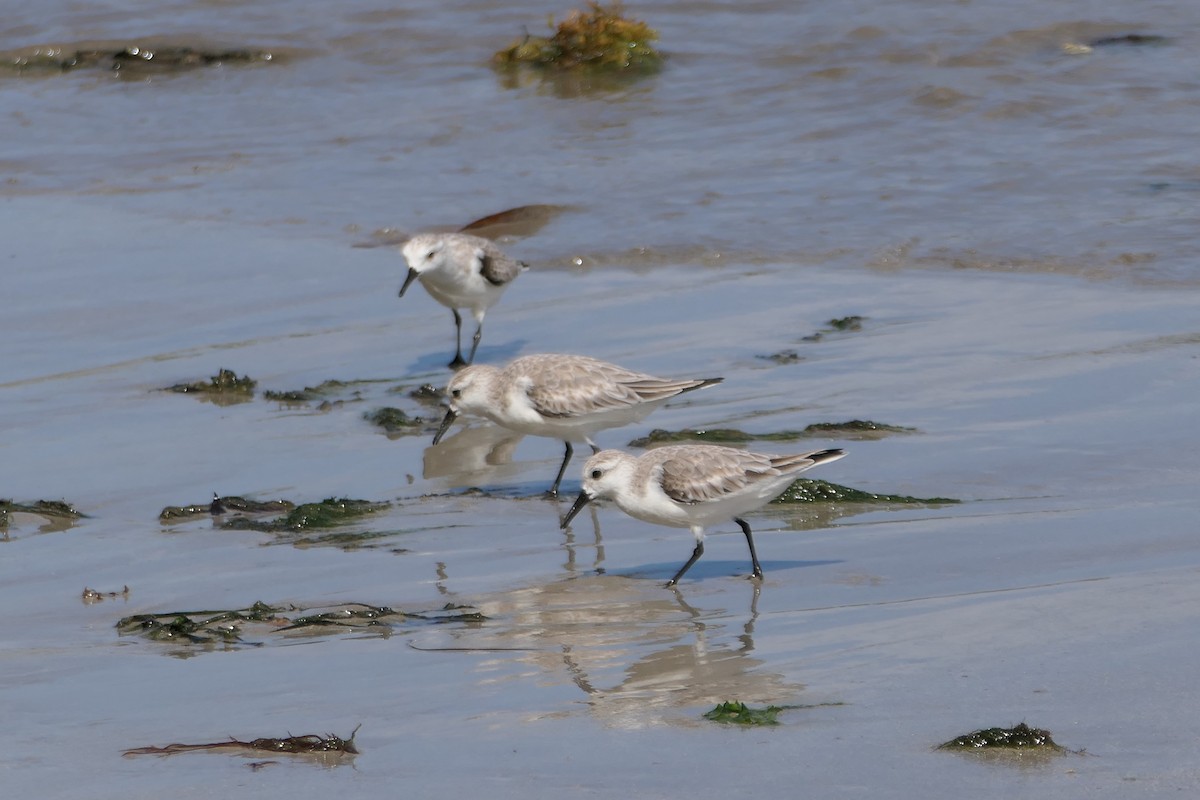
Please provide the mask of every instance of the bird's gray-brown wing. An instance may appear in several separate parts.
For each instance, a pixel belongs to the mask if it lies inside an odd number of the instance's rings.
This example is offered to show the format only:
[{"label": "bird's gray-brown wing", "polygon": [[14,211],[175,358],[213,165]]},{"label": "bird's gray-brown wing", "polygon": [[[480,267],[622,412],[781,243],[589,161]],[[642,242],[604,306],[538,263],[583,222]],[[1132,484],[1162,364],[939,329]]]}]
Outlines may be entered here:
[{"label": "bird's gray-brown wing", "polygon": [[496,286],[502,286],[512,281],[528,266],[522,262],[516,261],[501,252],[489,243],[477,247],[475,254],[481,276],[490,283]]},{"label": "bird's gray-brown wing", "polygon": [[663,448],[651,452],[659,455],[661,470],[660,484],[665,494],[677,502],[691,504],[716,500],[745,488],[761,477],[779,475],[780,471],[773,467],[769,457],[730,448],[692,445],[688,446]]},{"label": "bird's gray-brown wing", "polygon": [[609,363],[581,356],[540,355],[521,360],[531,383],[528,393],[532,404],[545,417],[566,417],[631,407],[668,399],[681,393],[717,383],[723,379],[665,379],[637,372]]},{"label": "bird's gray-brown wing", "polygon": [[528,378],[527,394],[534,408],[545,417],[573,417],[637,405],[645,400],[628,382],[648,377],[602,361],[580,356],[535,355],[519,359],[510,367]]}]

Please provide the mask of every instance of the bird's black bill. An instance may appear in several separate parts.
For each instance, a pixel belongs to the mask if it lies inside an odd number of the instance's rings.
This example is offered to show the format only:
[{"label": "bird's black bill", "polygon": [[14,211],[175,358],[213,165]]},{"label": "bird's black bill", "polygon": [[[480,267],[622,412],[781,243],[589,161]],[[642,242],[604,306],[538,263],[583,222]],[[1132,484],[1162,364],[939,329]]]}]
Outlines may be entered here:
[{"label": "bird's black bill", "polygon": [[451,407],[447,412],[434,437],[432,444],[437,445],[455,420],[457,416],[457,412]]},{"label": "bird's black bill", "polygon": [[581,491],[574,503],[561,522],[560,529],[566,529],[573,519],[592,499],[585,491]]},{"label": "bird's black bill", "polygon": [[403,284],[399,291],[399,297],[403,297],[410,286],[419,276],[419,274],[417,270],[410,267],[409,271]]}]

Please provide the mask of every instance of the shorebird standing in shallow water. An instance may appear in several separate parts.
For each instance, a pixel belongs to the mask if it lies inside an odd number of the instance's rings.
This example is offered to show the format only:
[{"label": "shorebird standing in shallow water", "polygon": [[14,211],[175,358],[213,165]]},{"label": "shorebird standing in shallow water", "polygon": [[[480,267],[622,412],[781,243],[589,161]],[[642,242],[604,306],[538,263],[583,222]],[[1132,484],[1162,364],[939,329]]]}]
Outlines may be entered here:
[{"label": "shorebird standing in shallow water", "polygon": [[[402,298],[414,280],[419,280],[431,297],[452,310],[456,326],[456,354],[449,366],[455,369],[472,362],[481,338],[483,321],[487,310],[498,301],[506,288],[528,265],[507,256],[490,240],[464,233],[425,233],[411,237],[401,250],[410,268],[398,295]],[[469,308],[477,324],[469,357],[464,362],[461,350],[461,308]]]},{"label": "shorebird standing in shallow water", "polygon": [[447,388],[450,407],[432,443],[436,445],[459,414],[483,417],[505,428],[524,434],[562,439],[566,452],[549,495],[556,495],[565,470],[573,454],[573,442],[586,442],[596,453],[599,449],[590,438],[599,431],[639,421],[670,399],[682,393],[719,383],[722,378],[694,379],[667,379],[633,371],[610,363],[579,355],[542,354],[519,357],[503,368],[481,365],[466,367],[453,376]]},{"label": "shorebird standing in shallow water", "polygon": [[740,516],[769,504],[791,484],[796,475],[814,466],[844,457],[844,450],[831,449],[781,456],[752,453],[728,447],[698,444],[669,446],[651,450],[638,457],[616,450],[606,450],[592,456],[585,464],[581,493],[561,523],[564,530],[583,507],[595,499],[613,499],[622,511],[640,520],[666,526],[690,528],[697,542],[690,558],[665,585],[673,587],[704,552],[704,527],[733,518],[742,530],[749,547],[755,579],[763,578],[749,526]]}]

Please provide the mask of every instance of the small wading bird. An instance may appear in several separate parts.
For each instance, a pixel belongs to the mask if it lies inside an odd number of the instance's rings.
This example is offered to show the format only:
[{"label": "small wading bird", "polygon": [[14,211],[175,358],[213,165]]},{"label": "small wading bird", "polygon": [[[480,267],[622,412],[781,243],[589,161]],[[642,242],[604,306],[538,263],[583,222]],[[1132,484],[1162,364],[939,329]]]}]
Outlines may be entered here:
[{"label": "small wading bird", "polygon": [[[463,233],[426,233],[414,236],[403,245],[402,252],[409,266],[407,276],[398,294],[402,298],[415,279],[419,281],[433,299],[452,310],[456,327],[456,355],[449,365],[454,369],[472,362],[481,339],[483,321],[487,310],[498,301],[509,284],[529,266],[507,256],[490,240]],[[469,309],[477,324],[469,357],[464,362],[461,350],[461,308]]]},{"label": "small wading bird", "polygon": [[750,527],[740,516],[763,507],[781,494],[800,473],[816,465],[840,459],[846,454],[841,449],[828,449],[792,455],[766,455],[713,445],[677,445],[654,449],[638,457],[616,450],[605,450],[589,458],[584,467],[582,490],[560,525],[564,530],[583,507],[593,500],[612,499],[623,512],[643,521],[674,527],[689,527],[697,541],[692,555],[666,585],[673,587],[703,554],[705,527],[732,518],[743,531],[750,551],[754,578],[761,579],[763,575],[755,550]]},{"label": "small wading bird", "polygon": [[481,416],[507,429],[524,434],[561,439],[566,444],[564,457],[549,495],[556,495],[566,467],[573,455],[573,442],[587,443],[596,453],[599,449],[590,438],[599,431],[639,421],[676,395],[718,383],[723,379],[667,379],[633,371],[602,361],[579,355],[537,354],[518,358],[502,368],[483,365],[468,366],[454,375],[446,388],[450,406],[432,442],[437,445],[458,415]]}]

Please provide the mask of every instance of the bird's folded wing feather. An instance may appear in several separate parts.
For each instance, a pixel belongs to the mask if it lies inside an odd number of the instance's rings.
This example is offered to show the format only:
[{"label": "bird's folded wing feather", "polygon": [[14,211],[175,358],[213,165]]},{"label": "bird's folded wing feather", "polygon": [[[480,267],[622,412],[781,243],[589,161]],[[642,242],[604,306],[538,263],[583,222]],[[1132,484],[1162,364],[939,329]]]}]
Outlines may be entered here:
[{"label": "bird's folded wing feather", "polygon": [[[630,372],[606,364],[579,362],[559,371],[547,371],[529,386],[527,393],[531,403],[540,414],[547,417],[568,417],[634,406],[647,400],[641,393],[642,383],[648,376]],[[662,395],[668,397],[678,392]]]},{"label": "bird's folded wing feather", "polygon": [[716,500],[745,488],[764,476],[774,476],[780,474],[765,457],[737,450],[720,448],[704,451],[703,460],[690,458],[685,454],[673,455],[663,460],[660,483],[664,493],[674,501],[690,504]]},{"label": "bird's folded wing feather", "polygon": [[521,271],[520,263],[497,252],[490,252],[481,247],[476,249],[475,256],[479,266],[480,274],[491,284],[500,286],[512,281]]}]

